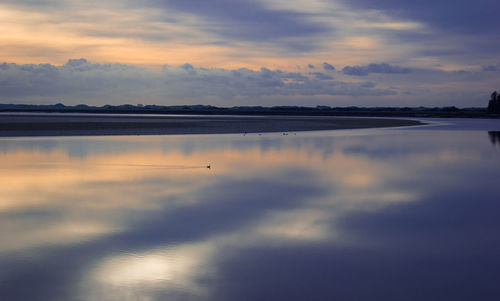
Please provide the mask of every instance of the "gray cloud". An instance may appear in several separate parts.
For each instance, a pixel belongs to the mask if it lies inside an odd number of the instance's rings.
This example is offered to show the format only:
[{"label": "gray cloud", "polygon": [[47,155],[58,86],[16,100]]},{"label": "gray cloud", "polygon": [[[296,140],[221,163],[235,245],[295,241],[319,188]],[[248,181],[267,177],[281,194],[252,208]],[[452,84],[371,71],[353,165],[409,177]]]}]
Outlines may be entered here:
[{"label": "gray cloud", "polygon": [[197,29],[217,34],[224,38],[232,40],[271,44],[294,51],[307,51],[315,49],[320,41],[319,36],[326,33],[331,33],[333,29],[329,25],[316,21],[311,20],[311,16],[305,13],[301,13],[290,10],[269,9],[259,2],[251,0],[220,0],[216,1],[194,0],[171,0],[159,2],[150,0],[150,4],[162,9],[169,13],[173,10],[194,15],[206,22]]},{"label": "gray cloud", "polygon": [[410,73],[412,69],[408,68],[391,65],[384,63],[379,64],[371,64],[363,66],[345,66],[342,70],[343,73],[347,75],[358,76],[365,76],[371,73],[397,74],[401,74]]},{"label": "gray cloud", "polygon": [[[252,0],[217,0],[213,1],[197,0],[148,0],[140,1],[124,0],[111,0],[103,2],[92,0],[85,2],[57,0],[22,0],[18,1],[8,0],[1,2],[25,10],[30,10],[50,14],[50,18],[62,23],[67,22],[68,17],[79,24],[100,22],[107,18],[106,14],[101,14],[103,10],[115,13],[137,16],[137,11],[148,10],[153,13],[144,16],[149,18],[141,21],[132,19],[133,25],[125,24],[117,28],[110,26],[77,26],[71,24],[73,31],[82,33],[90,36],[105,37],[122,37],[154,41],[179,40],[187,40],[192,44],[198,43],[237,46],[239,42],[257,43],[260,47],[280,48],[287,51],[294,52],[311,51],[321,47],[325,33],[331,36],[334,29],[329,22],[319,20],[317,14],[301,12],[295,10],[283,8],[271,8],[263,2]],[[100,8],[95,14],[85,14],[86,11],[90,12],[95,8]],[[167,29],[169,25],[175,25],[178,31]],[[111,21],[120,23],[123,19],[117,18]]]},{"label": "gray cloud", "polygon": [[37,8],[50,7],[60,6],[64,4],[64,1],[58,0],[3,0],[2,3],[5,4],[20,6],[27,7],[33,7]]},{"label": "gray cloud", "polygon": [[500,8],[500,3],[496,0],[459,1],[453,0],[444,0],[438,1],[430,0],[412,1],[390,0],[346,0],[345,3],[350,6],[363,9],[374,9],[383,10],[396,17],[424,22],[442,30],[463,33],[477,33],[481,34],[494,32],[498,34],[500,31],[498,24],[498,12]]},{"label": "gray cloud", "polygon": [[65,97],[77,94],[83,102],[88,97],[93,98],[105,95],[113,89],[120,90],[121,94],[133,91],[138,85],[148,86],[148,71],[136,67],[119,64],[93,64],[84,59],[73,59],[61,66],[56,66],[49,64],[42,64],[36,65],[32,64],[20,65],[12,63],[2,63],[0,70],[0,97],[2,100],[11,99],[16,99],[30,97],[40,98],[47,97]]},{"label": "gray cloud", "polygon": [[122,104],[126,102],[145,103],[176,104],[190,102],[224,105],[236,105],[234,98],[244,97],[253,99],[257,105],[259,97],[338,95],[358,96],[369,95],[392,95],[397,93],[393,90],[376,87],[374,83],[333,81],[333,76],[319,72],[305,73],[268,69],[264,67],[257,71],[244,68],[232,70],[198,68],[186,63],[180,66],[165,66],[158,71],[121,64],[94,64],[84,59],[71,59],[65,65],[57,66],[48,64],[32,65],[21,65],[10,63],[0,64],[0,101],[7,102],[26,100],[31,103],[59,99],[68,104],[84,103],[93,104],[113,103]]},{"label": "gray cloud", "polygon": [[314,76],[316,80],[332,80],[334,79],[333,76],[319,72],[310,72],[309,74]]},{"label": "gray cloud", "polygon": [[411,50],[397,55],[399,59],[412,59],[416,57],[428,57],[444,59],[449,62],[461,64],[465,62],[472,64],[492,64],[485,59],[497,59],[500,45],[500,26],[498,26],[498,11],[500,11],[500,2],[496,0],[461,1],[449,0],[434,1],[430,0],[415,1],[401,0],[343,0],[345,5],[357,11],[376,10],[396,22],[416,22],[424,26],[419,30],[366,29],[372,34],[384,36],[388,45],[412,45]]},{"label": "gray cloud", "polygon": [[499,63],[495,65],[492,65],[484,66],[482,67],[483,71],[500,71],[500,63]]},{"label": "gray cloud", "polygon": [[327,71],[331,71],[335,70],[335,67],[330,64],[326,62],[325,61],[322,65],[324,70]]},{"label": "gray cloud", "polygon": [[186,71],[193,70],[194,70],[194,69],[193,65],[189,64],[190,63],[186,63],[182,65],[181,64],[180,68],[186,70]]},{"label": "gray cloud", "polygon": [[[386,64],[372,64],[361,66],[347,66],[333,78],[331,73],[308,69],[302,72],[291,72],[263,67],[259,70],[241,69],[201,68],[188,63],[178,66],[165,66],[158,70],[121,64],[96,64],[83,59],[73,59],[60,66],[48,64],[30,64],[22,65],[11,63],[0,64],[0,103],[52,103],[61,102],[68,105],[83,103],[96,105],[134,103],[172,105],[177,104],[205,104],[222,106],[245,105],[309,105],[314,104],[372,106],[376,105],[437,106],[455,105],[460,107],[473,106],[485,106],[491,92],[497,88],[499,72],[483,70],[479,67],[477,71],[445,71],[437,69],[414,68],[410,69]],[[363,74],[372,74],[368,81],[358,77]],[[391,96],[398,95],[397,100]],[[381,73],[385,76],[374,76]]]},{"label": "gray cloud", "polygon": [[361,76],[365,76],[369,73],[360,66],[347,66],[342,69],[344,74],[348,75]]}]

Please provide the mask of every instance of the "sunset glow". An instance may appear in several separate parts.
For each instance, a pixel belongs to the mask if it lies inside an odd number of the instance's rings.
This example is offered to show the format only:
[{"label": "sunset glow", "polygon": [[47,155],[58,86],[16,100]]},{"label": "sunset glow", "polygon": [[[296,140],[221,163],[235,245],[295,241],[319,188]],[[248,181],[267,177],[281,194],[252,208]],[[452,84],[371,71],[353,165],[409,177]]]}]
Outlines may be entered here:
[{"label": "sunset glow", "polygon": [[[429,0],[417,5],[407,1],[342,1],[270,1],[248,0],[228,1],[175,0],[167,1],[75,1],[15,1],[7,0],[0,3],[0,58],[5,64],[0,67],[0,102],[46,104],[60,101],[68,105],[82,103],[97,105],[135,103],[168,105],[202,103],[222,106],[245,105],[301,105],[314,106],[320,104],[335,106],[440,106],[483,107],[500,79],[498,52],[500,31],[493,21],[500,5],[494,0],[467,2],[441,1],[439,5]],[[85,58],[86,66],[68,71],[68,62]],[[252,70],[253,74],[234,79],[241,68]],[[166,66],[175,72],[166,75],[161,72]],[[187,78],[183,66],[193,66]],[[323,69],[324,62],[335,68]],[[234,90],[229,92],[214,83]],[[183,88],[176,85],[177,81],[183,82]],[[132,85],[134,92],[126,91]],[[252,93],[240,88],[250,88]],[[273,71],[267,74],[261,70]]]}]

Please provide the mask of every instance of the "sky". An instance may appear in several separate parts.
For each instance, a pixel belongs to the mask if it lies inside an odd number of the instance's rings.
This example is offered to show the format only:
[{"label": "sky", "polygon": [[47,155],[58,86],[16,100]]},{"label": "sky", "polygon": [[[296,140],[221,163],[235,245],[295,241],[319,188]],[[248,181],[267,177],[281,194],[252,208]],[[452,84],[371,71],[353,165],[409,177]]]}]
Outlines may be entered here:
[{"label": "sky", "polygon": [[500,30],[498,14],[500,7],[499,0],[307,0],[74,0],[1,0],[0,8],[0,103],[48,104],[61,102],[67,105],[144,104],[172,105],[189,104],[203,104],[221,106],[283,105],[376,106],[435,106],[486,107],[491,92],[500,89]]}]

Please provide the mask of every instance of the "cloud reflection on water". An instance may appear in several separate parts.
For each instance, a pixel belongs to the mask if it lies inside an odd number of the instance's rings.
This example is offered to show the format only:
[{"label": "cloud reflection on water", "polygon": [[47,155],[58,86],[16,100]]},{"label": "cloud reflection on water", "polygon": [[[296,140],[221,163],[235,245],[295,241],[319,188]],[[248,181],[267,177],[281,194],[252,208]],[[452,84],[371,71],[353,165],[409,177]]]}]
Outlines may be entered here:
[{"label": "cloud reflection on water", "polygon": [[[72,299],[118,300],[147,298],[156,299],[250,300],[269,299],[348,298],[366,300],[375,297],[390,300],[435,300],[482,290],[495,295],[492,283],[498,280],[484,264],[499,265],[495,255],[500,245],[494,231],[500,224],[495,217],[500,208],[496,204],[499,161],[492,155],[497,153],[482,133],[470,132],[443,133],[438,131],[356,131],[357,136],[320,133],[283,137],[272,135],[263,137],[230,135],[175,137],[57,138],[47,149],[45,141],[12,140],[2,146],[0,182],[7,183],[0,191],[0,234],[6,238],[0,247],[0,267],[10,273],[0,273],[3,282],[0,292],[14,300],[30,296],[15,287],[36,280],[31,293],[46,299]],[[71,156],[75,145],[80,145],[83,156]],[[48,265],[52,267],[51,272],[41,268]],[[213,164],[210,170],[203,167],[208,163]],[[475,278],[467,277],[469,270]]]}]

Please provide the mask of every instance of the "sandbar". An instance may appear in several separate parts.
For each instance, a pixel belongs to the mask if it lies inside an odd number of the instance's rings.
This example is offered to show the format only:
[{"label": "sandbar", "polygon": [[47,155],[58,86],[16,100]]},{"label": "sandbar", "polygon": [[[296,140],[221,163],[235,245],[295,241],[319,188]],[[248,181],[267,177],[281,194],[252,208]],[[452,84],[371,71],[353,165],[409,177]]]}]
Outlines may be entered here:
[{"label": "sandbar", "polygon": [[312,116],[191,116],[184,115],[168,116],[155,116],[80,114],[76,115],[60,114],[1,114],[0,119],[0,137],[70,136],[132,135],[166,135],[201,134],[225,134],[248,133],[283,132],[330,130],[393,127],[421,125],[421,121],[406,119]]}]

